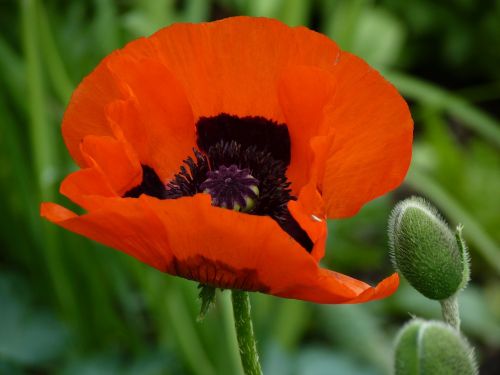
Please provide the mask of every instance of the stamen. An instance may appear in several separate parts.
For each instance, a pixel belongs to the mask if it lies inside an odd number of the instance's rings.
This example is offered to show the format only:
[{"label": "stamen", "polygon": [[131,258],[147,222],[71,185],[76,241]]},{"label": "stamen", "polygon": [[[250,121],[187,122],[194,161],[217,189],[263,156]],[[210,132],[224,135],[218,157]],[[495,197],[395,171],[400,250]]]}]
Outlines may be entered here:
[{"label": "stamen", "polygon": [[249,169],[239,169],[235,164],[228,167],[222,165],[217,170],[207,172],[207,179],[202,183],[200,187],[202,191],[211,195],[213,205],[238,211],[247,212],[251,210],[255,205],[255,199],[259,196],[258,180],[251,175]]},{"label": "stamen", "polygon": [[[150,166],[143,165],[143,182],[124,194],[124,197],[138,197],[142,194],[154,196],[160,199],[176,199],[204,192],[212,195],[212,205],[244,212],[248,214],[270,217],[287,233],[307,251],[311,252],[314,245],[307,233],[292,216],[288,208],[288,202],[296,199],[291,192],[290,183],[285,174],[290,161],[290,140],[286,125],[273,122],[260,117],[246,117],[240,118],[230,115],[223,114],[209,118],[201,118],[197,125],[197,142],[200,150],[193,149],[194,155],[187,158],[170,181],[165,185],[156,173]],[[313,221],[321,218],[312,216]]]}]

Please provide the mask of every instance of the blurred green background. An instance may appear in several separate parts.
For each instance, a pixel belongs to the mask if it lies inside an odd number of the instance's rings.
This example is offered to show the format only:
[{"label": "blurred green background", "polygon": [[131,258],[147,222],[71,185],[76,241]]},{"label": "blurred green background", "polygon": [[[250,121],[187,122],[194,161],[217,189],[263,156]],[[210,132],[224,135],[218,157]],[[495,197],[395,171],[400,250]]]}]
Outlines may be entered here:
[{"label": "blurred green background", "polygon": [[[161,274],[120,253],[64,231],[39,219],[38,208],[41,199],[68,203],[56,193],[61,179],[75,168],[63,144],[59,129],[62,115],[74,87],[108,53],[141,35],[148,35],[162,27],[178,21],[198,22],[242,14],[275,17],[291,25],[306,25],[333,38],[344,49],[362,56],[394,83],[409,102],[416,125],[413,164],[405,184],[394,193],[370,203],[355,218],[331,222],[326,266],[372,282],[392,272],[387,251],[386,221],[393,203],[413,193],[427,197],[441,210],[452,226],[463,222],[472,257],[472,283],[461,297],[463,329],[476,348],[482,374],[497,374],[500,363],[500,141],[500,1],[461,0],[383,0],[317,1],[297,0],[141,0],[1,1],[0,8],[0,374],[161,374],[232,375],[241,373],[231,320],[231,307],[227,292],[220,294],[215,308],[202,323],[195,322],[199,307],[195,283]],[[265,373],[274,375],[371,374],[390,374],[392,342],[397,329],[414,314],[425,318],[440,317],[439,304],[427,301],[404,283],[397,293],[384,301],[352,306],[323,306],[253,294],[254,322]]]}]

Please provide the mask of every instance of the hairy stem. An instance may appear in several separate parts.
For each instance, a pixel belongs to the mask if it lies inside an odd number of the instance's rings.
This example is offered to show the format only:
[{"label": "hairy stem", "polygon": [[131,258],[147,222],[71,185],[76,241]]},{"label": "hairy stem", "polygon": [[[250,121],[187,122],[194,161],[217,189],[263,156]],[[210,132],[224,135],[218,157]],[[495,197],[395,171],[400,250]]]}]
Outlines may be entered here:
[{"label": "hairy stem", "polygon": [[457,330],[461,329],[460,328],[460,322],[459,309],[458,300],[456,294],[448,298],[440,301],[441,305],[442,313],[444,321],[453,327]]},{"label": "hairy stem", "polygon": [[232,295],[233,310],[237,339],[243,368],[246,375],[262,375],[262,371],[260,366],[251,317],[251,310],[249,296],[248,292],[233,290]]}]

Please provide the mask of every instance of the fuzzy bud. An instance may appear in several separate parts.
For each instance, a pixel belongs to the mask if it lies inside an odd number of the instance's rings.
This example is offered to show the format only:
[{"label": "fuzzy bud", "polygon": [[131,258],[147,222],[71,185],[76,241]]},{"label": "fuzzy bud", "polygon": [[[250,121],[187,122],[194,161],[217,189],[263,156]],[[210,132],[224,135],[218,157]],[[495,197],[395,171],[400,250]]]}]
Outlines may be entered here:
[{"label": "fuzzy bud", "polygon": [[428,298],[436,300],[445,300],[464,288],[469,279],[469,271],[468,254],[464,243],[461,237],[461,228],[457,229],[457,234],[453,233],[434,207],[422,198],[412,197],[397,204],[393,211],[389,220],[389,238],[392,259],[395,267],[400,271],[413,287]]},{"label": "fuzzy bud", "polygon": [[395,375],[433,375],[437,374],[446,375],[473,375],[478,374],[477,366],[474,357],[473,350],[465,339],[454,329],[448,325],[437,321],[426,321],[419,319],[414,319],[401,328],[396,340],[395,351]]}]

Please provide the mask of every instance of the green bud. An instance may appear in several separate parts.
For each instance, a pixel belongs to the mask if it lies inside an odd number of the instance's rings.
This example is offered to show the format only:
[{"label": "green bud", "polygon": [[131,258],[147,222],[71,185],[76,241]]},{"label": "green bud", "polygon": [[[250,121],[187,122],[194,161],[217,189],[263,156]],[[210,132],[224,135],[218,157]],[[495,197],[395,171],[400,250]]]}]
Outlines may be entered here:
[{"label": "green bud", "polygon": [[395,351],[395,375],[473,375],[478,374],[477,366],[474,357],[473,350],[464,337],[458,332],[447,324],[435,321],[426,321],[419,319],[414,319],[401,328],[396,340]]},{"label": "green bud", "polygon": [[469,279],[469,268],[467,251],[461,236],[461,228],[457,229],[457,234],[453,233],[434,207],[422,198],[412,197],[397,204],[393,211],[389,220],[389,239],[391,250],[391,256],[395,267],[399,270],[415,289],[428,298],[436,300],[442,300],[450,297],[463,288]]}]

